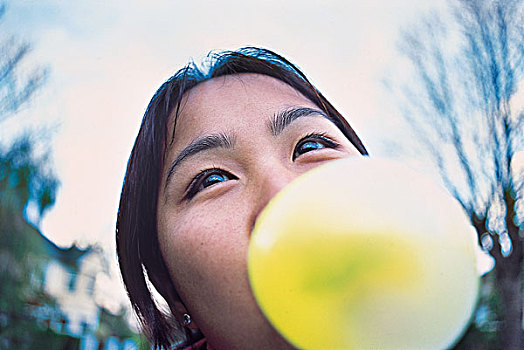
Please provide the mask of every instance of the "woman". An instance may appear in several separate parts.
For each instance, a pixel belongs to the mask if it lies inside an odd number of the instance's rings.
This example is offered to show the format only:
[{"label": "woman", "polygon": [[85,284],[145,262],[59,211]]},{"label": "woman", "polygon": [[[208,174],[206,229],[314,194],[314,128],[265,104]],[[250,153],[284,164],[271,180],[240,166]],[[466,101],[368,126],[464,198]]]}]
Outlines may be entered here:
[{"label": "woman", "polygon": [[[121,271],[131,302],[150,339],[159,347],[169,348],[181,339],[193,348],[224,349],[288,349],[293,348],[270,325],[256,304],[248,283],[246,256],[250,233],[259,213],[276,192],[300,174],[329,160],[367,153],[358,137],[347,122],[294,65],[282,57],[268,50],[253,48],[211,55],[206,71],[191,64],[182,69],[160,87],[148,107],[131,154],[122,191],[117,223],[117,248]],[[167,302],[169,309],[161,311],[151,295],[150,282]]]}]

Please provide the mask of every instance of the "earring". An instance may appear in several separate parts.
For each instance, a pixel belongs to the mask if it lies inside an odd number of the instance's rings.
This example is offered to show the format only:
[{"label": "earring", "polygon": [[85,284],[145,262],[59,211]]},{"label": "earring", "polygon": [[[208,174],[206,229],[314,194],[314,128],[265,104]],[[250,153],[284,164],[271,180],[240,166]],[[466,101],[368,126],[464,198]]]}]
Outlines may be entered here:
[{"label": "earring", "polygon": [[188,326],[191,322],[191,318],[189,314],[185,313],[183,315],[183,324],[184,326]]}]

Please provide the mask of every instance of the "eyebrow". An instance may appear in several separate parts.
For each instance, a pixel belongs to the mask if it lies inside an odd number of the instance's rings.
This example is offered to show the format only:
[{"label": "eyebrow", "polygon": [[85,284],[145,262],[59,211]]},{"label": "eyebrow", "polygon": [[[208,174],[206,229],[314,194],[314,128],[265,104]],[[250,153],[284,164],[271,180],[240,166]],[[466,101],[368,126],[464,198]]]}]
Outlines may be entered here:
[{"label": "eyebrow", "polygon": [[321,111],[316,109],[304,107],[300,107],[298,108],[291,108],[283,110],[279,112],[269,121],[268,126],[273,136],[277,136],[283,132],[287,126],[288,126],[296,120],[302,117],[306,117],[314,115],[323,117],[333,122],[334,122],[333,118],[327,115]]},{"label": "eyebrow", "polygon": [[225,148],[229,149],[234,147],[235,139],[226,134],[220,133],[216,134],[208,135],[193,141],[186,147],[181,151],[171,165],[168,172],[165,184],[166,188],[175,171],[176,167],[186,159],[204,151],[219,148]]},{"label": "eyebrow", "polygon": [[[230,149],[234,147],[235,143],[235,138],[223,133],[218,133],[205,136],[193,141],[181,151],[172,163],[168,172],[164,188],[167,188],[170,181],[178,166],[185,160],[202,152],[218,148],[223,148]],[[297,108],[290,108],[277,112],[272,119],[268,121],[268,126],[273,136],[277,136],[283,132],[289,125],[301,117],[316,116],[320,116],[334,122],[333,118],[327,115],[321,111],[316,109],[305,107],[299,107]]]}]

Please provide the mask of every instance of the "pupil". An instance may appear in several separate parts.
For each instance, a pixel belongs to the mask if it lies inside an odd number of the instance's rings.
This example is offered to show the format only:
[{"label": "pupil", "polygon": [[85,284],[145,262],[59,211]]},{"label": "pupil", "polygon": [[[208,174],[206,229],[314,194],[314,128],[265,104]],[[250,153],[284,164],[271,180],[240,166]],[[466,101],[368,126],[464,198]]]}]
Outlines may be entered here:
[{"label": "pupil", "polygon": [[208,177],[207,178],[204,183],[204,187],[207,187],[219,182],[225,181],[224,176],[223,176],[219,174],[213,174]]},{"label": "pupil", "polygon": [[321,148],[324,146],[320,143],[315,141],[311,141],[304,143],[302,146],[303,151],[307,151],[305,152],[312,150]]}]

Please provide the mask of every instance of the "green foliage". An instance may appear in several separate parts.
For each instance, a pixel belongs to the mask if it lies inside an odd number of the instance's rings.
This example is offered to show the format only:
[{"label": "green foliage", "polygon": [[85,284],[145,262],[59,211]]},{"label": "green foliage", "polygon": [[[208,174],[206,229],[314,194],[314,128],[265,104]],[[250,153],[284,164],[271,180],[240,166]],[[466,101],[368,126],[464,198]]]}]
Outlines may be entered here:
[{"label": "green foliage", "polygon": [[128,323],[126,319],[126,310],[122,308],[119,313],[115,314],[111,313],[105,309],[101,309],[100,317],[99,326],[96,333],[97,337],[101,339],[105,339],[112,336],[119,338],[129,338],[134,336],[135,334],[130,328]]},{"label": "green foliage", "polygon": [[0,189],[4,195],[0,200],[3,207],[10,208],[17,211],[23,211],[27,205],[32,202],[37,205],[39,217],[43,214],[45,210],[54,204],[56,190],[58,185],[58,181],[49,166],[49,160],[47,155],[35,157],[33,151],[34,143],[30,136],[25,135],[20,137],[10,146],[6,149],[0,149]]},{"label": "green foliage", "polygon": [[485,350],[497,350],[502,348],[498,340],[497,333],[495,332],[487,332],[483,331],[474,323],[472,323],[464,336],[460,341],[453,349],[456,350],[466,350],[470,349]]},{"label": "green foliage", "polygon": [[101,309],[99,326],[95,334],[100,341],[112,337],[118,338],[120,342],[122,342],[127,339],[132,339],[138,346],[139,350],[149,350],[151,347],[150,343],[142,336],[131,329],[127,320],[127,314],[129,310],[123,307],[117,314],[113,314],[105,309]]},{"label": "green foliage", "polygon": [[0,311],[0,349],[7,348],[27,349],[34,348],[32,340],[43,337],[41,329],[37,327],[35,322],[29,315],[28,304],[34,301],[52,303],[42,292],[40,283],[43,279],[42,263],[46,256],[42,239],[37,228],[28,222],[24,214],[28,205],[32,203],[37,209],[36,219],[40,218],[44,211],[53,204],[58,183],[57,179],[48,167],[47,157],[34,157],[33,144],[28,136],[24,136],[15,141],[10,147],[0,150]]},{"label": "green foliage", "polygon": [[[8,144],[0,144],[0,349],[79,349],[78,339],[57,334],[50,330],[45,318],[37,320],[37,312],[57,312],[55,301],[42,290],[44,262],[48,259],[43,240],[37,226],[44,212],[54,204],[58,181],[49,164],[48,153],[37,149],[37,137],[47,140],[47,135],[27,134]],[[46,69],[40,68],[26,72],[22,64],[30,51],[30,45],[2,32],[0,38],[0,123],[13,116],[30,102],[45,81],[47,74]],[[6,1],[0,0],[0,23],[6,12]]]},{"label": "green foliage", "polygon": [[31,318],[22,316],[17,319],[9,321],[16,325],[4,329],[0,335],[0,349],[19,349],[23,350],[36,349],[52,349],[75,350],[79,349],[79,340],[69,336],[57,334],[50,330],[41,327]]},{"label": "green foliage", "polygon": [[483,277],[481,283],[481,289],[477,307],[472,321],[469,327],[463,336],[453,349],[458,350],[478,349],[481,350],[496,350],[501,348],[500,339],[500,321],[503,315],[501,302],[495,284],[495,272],[492,271]]}]

